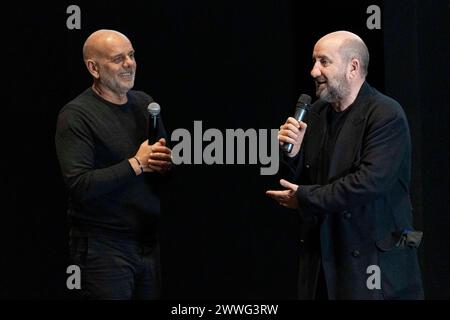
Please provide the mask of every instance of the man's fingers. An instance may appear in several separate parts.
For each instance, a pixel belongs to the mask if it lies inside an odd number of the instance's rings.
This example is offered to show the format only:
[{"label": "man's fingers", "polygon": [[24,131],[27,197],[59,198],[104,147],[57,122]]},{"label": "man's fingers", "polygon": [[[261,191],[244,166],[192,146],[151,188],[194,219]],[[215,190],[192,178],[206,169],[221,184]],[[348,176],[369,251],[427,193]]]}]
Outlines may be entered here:
[{"label": "man's fingers", "polygon": [[289,137],[283,136],[279,136],[278,138],[280,142],[287,143],[296,144],[296,140],[293,139]]},{"label": "man's fingers", "polygon": [[286,188],[292,191],[297,191],[298,185],[288,182],[287,180],[281,179],[280,182],[281,185]]},{"label": "man's fingers", "polygon": [[160,138],[159,140],[152,145],[153,147],[160,146],[165,146],[166,144],[166,140],[164,138]]},{"label": "man's fingers", "polygon": [[269,190],[267,192],[266,190],[266,195],[270,196],[272,198],[276,199],[278,195],[278,192],[280,191]]},{"label": "man's fingers", "polygon": [[281,126],[280,125],[280,130],[287,130],[291,131],[295,133],[299,133],[300,132],[299,127],[298,129],[295,125],[288,123],[286,123]]},{"label": "man's fingers", "polygon": [[299,130],[300,129],[302,131],[306,130],[307,128],[307,124],[301,121],[300,124]]},{"label": "man's fingers", "polygon": [[161,167],[166,166],[171,166],[170,157],[169,160],[163,160],[165,159],[160,160],[154,159],[149,159],[148,161],[148,165],[151,166],[157,166]]},{"label": "man's fingers", "polygon": [[291,124],[297,128],[299,127],[299,121],[298,121],[294,118],[293,117],[289,117],[286,122],[286,124]]},{"label": "man's fingers", "polygon": [[266,194],[271,197],[278,201],[279,201],[286,198],[289,195],[286,193],[290,191],[288,190],[269,190],[265,192],[267,193]]},{"label": "man's fingers", "polygon": [[290,123],[289,124],[285,124],[284,128],[283,129],[289,130],[294,132],[295,133],[299,133],[299,128],[296,126]]},{"label": "man's fingers", "polygon": [[149,165],[148,168],[149,172],[160,172],[164,171],[164,168],[159,166],[153,166]]},{"label": "man's fingers", "polygon": [[171,154],[169,153],[154,152],[149,155],[149,161],[150,159],[157,160],[164,160],[169,161],[171,158]]},{"label": "man's fingers", "polygon": [[172,151],[168,148],[164,146],[160,146],[154,145],[151,149],[153,153],[161,153],[170,154],[171,152]]},{"label": "man's fingers", "polygon": [[285,136],[289,137],[293,139],[297,139],[298,137],[298,132],[299,131],[295,132],[291,130],[281,129],[283,130],[280,130],[278,134],[280,135],[278,136]]},{"label": "man's fingers", "polygon": [[285,207],[287,207],[287,201],[289,198],[289,194],[290,190],[274,191],[276,190],[269,190],[265,192],[267,193],[266,194],[277,202],[281,205]]}]

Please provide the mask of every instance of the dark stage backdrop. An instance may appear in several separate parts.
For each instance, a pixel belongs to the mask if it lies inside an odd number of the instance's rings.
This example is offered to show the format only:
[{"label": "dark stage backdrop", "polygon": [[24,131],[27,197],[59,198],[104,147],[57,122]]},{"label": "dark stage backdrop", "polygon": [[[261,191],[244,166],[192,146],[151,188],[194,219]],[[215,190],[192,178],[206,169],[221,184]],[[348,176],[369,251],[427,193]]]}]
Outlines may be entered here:
[{"label": "dark stage backdrop", "polygon": [[[381,1],[337,2],[310,4],[292,0],[244,1],[194,1],[166,0],[123,2],[99,1],[92,3],[71,2],[14,5],[5,13],[13,18],[3,28],[7,59],[3,60],[5,105],[3,104],[2,128],[3,172],[2,243],[0,297],[11,299],[72,299],[72,293],[66,289],[68,258],[66,214],[66,192],[60,175],[54,147],[55,121],[60,108],[90,85],[91,80],[82,60],[81,50],[84,41],[91,32],[101,28],[117,29],[127,35],[134,45],[138,66],[135,88],[149,93],[161,106],[167,129],[185,128],[193,132],[193,121],[203,121],[203,129],[263,129],[278,128],[292,112],[300,92],[315,96],[310,75],[312,49],[316,40],[328,32],[345,29],[359,34],[367,43],[371,54],[368,82],[398,99],[405,109],[411,123],[415,159],[413,192],[417,227],[426,231],[421,255],[427,298],[449,298],[449,257],[448,153],[443,145],[448,139],[448,102],[443,100],[443,92],[448,91],[448,30],[444,28],[448,20],[447,1],[433,1],[429,4],[407,1],[386,5]],[[264,196],[265,189],[277,187],[274,176],[260,176],[260,165],[181,165],[164,190],[162,224],[162,252],[164,297],[170,299],[198,298],[203,299],[295,299],[298,237],[296,213],[280,208]],[[70,30],[66,27],[67,7],[77,3],[81,10],[81,30]],[[365,10],[372,4],[380,5],[382,16],[381,30],[368,30],[366,23],[370,15]]]}]

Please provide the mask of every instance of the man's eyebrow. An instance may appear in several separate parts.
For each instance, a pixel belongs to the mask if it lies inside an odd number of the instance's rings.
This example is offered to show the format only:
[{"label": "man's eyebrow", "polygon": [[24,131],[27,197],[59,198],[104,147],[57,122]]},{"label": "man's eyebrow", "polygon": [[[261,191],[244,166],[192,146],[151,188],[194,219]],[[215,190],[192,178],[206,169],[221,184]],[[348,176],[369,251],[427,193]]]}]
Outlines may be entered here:
[{"label": "man's eyebrow", "polygon": [[329,57],[326,55],[320,55],[316,56],[312,56],[312,59],[326,59],[331,60],[330,57]]},{"label": "man's eyebrow", "polygon": [[110,55],[109,58],[111,59],[115,59],[122,56],[122,53],[118,53],[120,54]]},{"label": "man's eyebrow", "polygon": [[124,55],[134,54],[135,52],[135,50],[131,50],[125,54],[123,53],[119,53],[110,57],[114,58],[119,57],[123,55]]}]

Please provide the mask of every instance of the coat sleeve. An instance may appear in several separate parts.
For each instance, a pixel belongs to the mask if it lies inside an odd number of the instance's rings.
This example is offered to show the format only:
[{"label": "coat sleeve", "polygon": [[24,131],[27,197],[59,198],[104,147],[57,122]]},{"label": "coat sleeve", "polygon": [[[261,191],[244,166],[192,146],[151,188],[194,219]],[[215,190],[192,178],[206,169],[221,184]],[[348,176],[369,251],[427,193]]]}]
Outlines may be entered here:
[{"label": "coat sleeve", "polygon": [[303,167],[304,157],[304,150],[305,149],[301,148],[298,154],[294,157],[288,157],[280,147],[279,149],[280,169],[278,173],[278,178],[287,180],[292,182],[298,180],[301,172],[301,168]]},{"label": "coat sleeve", "polygon": [[407,121],[400,104],[389,104],[387,108],[379,108],[369,116],[367,121],[362,145],[361,158],[357,165],[346,175],[326,185],[300,185],[297,192],[301,210],[319,211],[327,213],[345,210],[369,203],[387,193],[399,178],[399,172],[403,161],[407,161],[410,150],[410,139]]}]

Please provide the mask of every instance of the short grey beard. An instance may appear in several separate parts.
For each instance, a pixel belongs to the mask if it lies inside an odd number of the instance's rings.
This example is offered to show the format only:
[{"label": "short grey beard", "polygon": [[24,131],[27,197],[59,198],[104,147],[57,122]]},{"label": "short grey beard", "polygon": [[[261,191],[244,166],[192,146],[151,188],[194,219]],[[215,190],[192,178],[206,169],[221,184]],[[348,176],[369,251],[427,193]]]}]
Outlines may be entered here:
[{"label": "short grey beard", "polygon": [[316,95],[323,100],[324,100],[330,103],[336,103],[342,100],[347,96],[350,94],[350,89],[346,82],[345,76],[338,80],[337,85],[336,86],[333,82],[330,86],[330,83],[328,82],[327,88],[323,90],[319,93],[316,90]]},{"label": "short grey beard", "polygon": [[107,87],[114,92],[118,94],[125,95],[128,91],[132,89],[134,85],[134,75],[133,78],[132,85],[128,88],[127,86],[126,88],[119,85],[118,84],[118,83],[111,80],[111,78],[107,77],[102,79],[102,81],[106,87]]}]

